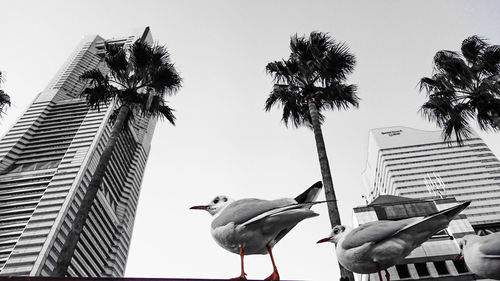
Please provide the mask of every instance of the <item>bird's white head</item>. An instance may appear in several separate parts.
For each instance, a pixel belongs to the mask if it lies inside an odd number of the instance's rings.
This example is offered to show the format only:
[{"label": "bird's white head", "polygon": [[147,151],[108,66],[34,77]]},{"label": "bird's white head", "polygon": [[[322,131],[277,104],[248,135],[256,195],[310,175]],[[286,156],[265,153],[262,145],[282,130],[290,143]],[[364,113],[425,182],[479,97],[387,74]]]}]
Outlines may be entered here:
[{"label": "bird's white head", "polygon": [[317,243],[320,243],[329,242],[337,244],[342,237],[343,237],[345,233],[347,228],[345,226],[341,225],[336,225],[332,230],[330,236],[329,236],[318,241]]},{"label": "bird's white head", "polygon": [[459,253],[455,258],[455,260],[461,259],[463,256],[463,252],[465,248],[466,248],[468,243],[478,238],[480,236],[474,235],[465,235],[465,236],[457,240],[457,243],[459,247]]},{"label": "bird's white head", "polygon": [[205,210],[211,214],[213,217],[217,214],[227,206],[234,201],[230,198],[224,195],[217,195],[208,205],[204,205],[194,206],[189,209],[194,209]]}]

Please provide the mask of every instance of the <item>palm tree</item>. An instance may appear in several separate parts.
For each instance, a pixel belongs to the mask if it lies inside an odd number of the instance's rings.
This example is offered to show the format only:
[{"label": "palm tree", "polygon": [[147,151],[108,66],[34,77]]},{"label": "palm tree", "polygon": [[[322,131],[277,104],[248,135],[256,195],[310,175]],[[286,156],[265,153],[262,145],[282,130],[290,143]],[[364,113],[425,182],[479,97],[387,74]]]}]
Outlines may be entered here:
[{"label": "palm tree", "polygon": [[62,249],[52,276],[65,276],[79,238],[99,189],[102,184],[105,172],[120,133],[125,129],[128,122],[136,113],[147,117],[156,118],[166,118],[171,124],[175,125],[175,117],[171,108],[166,104],[165,97],[174,93],[181,87],[181,79],[170,60],[169,54],[164,46],[148,44],[140,38],[128,48],[107,44],[105,48],[104,61],[110,73],[104,73],[98,68],[84,72],[80,78],[88,83],[88,87],[81,94],[85,96],[89,107],[99,110],[102,105],[115,103],[117,106],[111,119],[114,121],[111,133],[97,166],[67,238]]},{"label": "palm tree", "polygon": [[[10,98],[10,96],[1,89],[0,90],[0,115],[3,113],[5,108],[11,105]],[[4,82],[4,77],[2,72],[0,70],[0,84]]]},{"label": "palm tree", "polygon": [[[355,58],[349,51],[347,46],[343,43],[338,43],[326,33],[318,32],[312,32],[308,38],[295,35],[291,37],[290,47],[291,53],[288,60],[269,62],[266,67],[267,73],[273,76],[275,83],[271,92],[265,104],[265,110],[269,111],[273,106],[278,105],[282,106],[283,110],[282,120],[287,127],[290,121],[294,127],[305,126],[311,128],[314,132],[326,198],[328,202],[328,208],[330,220],[332,227],[341,224],[331,174],[321,127],[324,120],[323,110],[346,109],[351,106],[358,107],[359,99],[356,94],[356,85],[345,85],[346,76],[354,70]],[[342,270],[342,277],[354,280],[351,272]]]},{"label": "palm tree", "polygon": [[475,118],[481,130],[500,131],[500,45],[490,45],[483,39],[476,35],[463,40],[461,48],[461,54],[453,51],[444,50],[437,52],[433,59],[434,69],[432,77],[425,77],[420,80],[420,91],[426,90],[428,99],[421,107],[421,112],[431,121],[436,122],[438,126],[442,128],[444,140],[448,142],[453,134],[456,138],[458,143],[462,144],[464,138],[468,138],[471,133],[470,121]]}]

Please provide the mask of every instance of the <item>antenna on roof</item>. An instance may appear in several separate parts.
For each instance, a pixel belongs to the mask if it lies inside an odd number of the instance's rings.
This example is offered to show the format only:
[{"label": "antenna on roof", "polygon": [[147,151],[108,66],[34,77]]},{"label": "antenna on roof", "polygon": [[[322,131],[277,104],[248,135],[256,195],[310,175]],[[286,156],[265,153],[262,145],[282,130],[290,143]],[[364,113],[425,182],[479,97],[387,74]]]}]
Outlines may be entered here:
[{"label": "antenna on roof", "polygon": [[431,194],[436,197],[443,198],[446,196],[446,186],[442,179],[439,175],[434,172],[431,174],[427,173],[425,179],[424,177],[424,182],[430,194]]}]

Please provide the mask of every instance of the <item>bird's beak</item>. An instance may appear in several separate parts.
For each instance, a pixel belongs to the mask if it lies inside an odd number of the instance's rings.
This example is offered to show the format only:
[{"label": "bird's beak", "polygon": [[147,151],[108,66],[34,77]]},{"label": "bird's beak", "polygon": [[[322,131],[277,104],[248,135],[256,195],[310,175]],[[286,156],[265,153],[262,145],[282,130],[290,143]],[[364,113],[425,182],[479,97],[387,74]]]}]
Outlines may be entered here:
[{"label": "bird's beak", "polygon": [[198,205],[200,206],[196,206],[190,207],[190,209],[203,210],[207,210],[208,208],[208,206],[206,205]]},{"label": "bird's beak", "polygon": [[318,242],[317,240],[317,244],[320,243],[329,242],[331,238],[332,237],[327,237],[322,239],[321,238]]}]

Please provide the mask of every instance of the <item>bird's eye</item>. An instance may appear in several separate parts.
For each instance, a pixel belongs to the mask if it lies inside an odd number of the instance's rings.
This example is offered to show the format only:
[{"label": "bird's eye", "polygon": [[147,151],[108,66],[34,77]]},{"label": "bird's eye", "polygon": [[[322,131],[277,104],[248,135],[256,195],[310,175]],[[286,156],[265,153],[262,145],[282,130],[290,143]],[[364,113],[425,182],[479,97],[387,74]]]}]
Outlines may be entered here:
[{"label": "bird's eye", "polygon": [[228,199],[225,197],[223,197],[222,200],[224,202],[226,202]]},{"label": "bird's eye", "polygon": [[215,198],[213,201],[214,204],[217,204],[219,202],[219,198]]},{"label": "bird's eye", "polygon": [[334,234],[338,234],[339,230],[340,229],[335,229],[334,232]]}]

